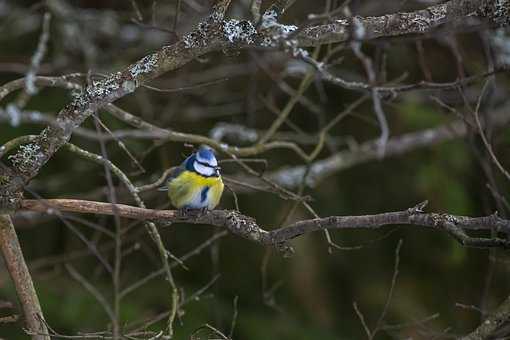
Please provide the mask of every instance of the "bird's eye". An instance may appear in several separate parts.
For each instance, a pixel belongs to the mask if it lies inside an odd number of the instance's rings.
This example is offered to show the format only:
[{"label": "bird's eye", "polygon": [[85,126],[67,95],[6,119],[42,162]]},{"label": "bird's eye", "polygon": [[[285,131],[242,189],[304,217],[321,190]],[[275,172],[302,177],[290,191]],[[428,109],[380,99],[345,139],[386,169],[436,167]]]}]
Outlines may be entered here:
[{"label": "bird's eye", "polygon": [[197,163],[205,167],[211,168],[216,170],[217,169],[221,168],[220,167],[211,165],[210,163],[203,162],[197,161]]}]

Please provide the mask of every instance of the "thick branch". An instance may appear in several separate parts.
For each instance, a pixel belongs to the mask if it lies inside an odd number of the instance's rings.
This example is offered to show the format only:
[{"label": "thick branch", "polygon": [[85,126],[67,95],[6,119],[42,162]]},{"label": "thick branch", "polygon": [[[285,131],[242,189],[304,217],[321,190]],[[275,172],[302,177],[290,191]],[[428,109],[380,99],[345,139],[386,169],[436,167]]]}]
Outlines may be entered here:
[{"label": "thick branch", "polygon": [[497,231],[510,231],[510,221],[500,218],[496,215],[481,217],[471,217],[432,213],[423,213],[421,209],[425,203],[406,210],[372,215],[352,216],[334,216],[300,221],[285,227],[269,231],[258,225],[254,219],[234,211],[224,210],[215,210],[200,214],[192,214],[184,215],[178,211],[172,210],[154,210],[135,207],[119,204],[113,205],[109,203],[90,201],[66,199],[51,199],[47,200],[22,200],[22,208],[28,210],[51,213],[55,210],[108,215],[118,214],[119,216],[132,219],[157,221],[166,224],[177,222],[184,222],[192,224],[205,224],[228,229],[231,233],[264,245],[275,245],[290,249],[286,243],[296,237],[316,231],[328,229],[379,229],[384,226],[391,225],[412,225],[445,231],[462,244],[466,246],[487,248],[491,247],[510,248],[510,241],[499,238],[477,238],[469,236],[464,232],[468,230]]},{"label": "thick branch", "polygon": [[[410,34],[425,34],[431,32],[441,25],[454,22],[468,17],[480,19],[480,24],[484,22],[494,26],[509,25],[510,1],[506,0],[501,1],[479,0],[452,0],[441,4],[431,6],[427,8],[411,12],[387,14],[382,16],[368,17],[357,17],[357,21],[363,28],[363,35],[358,38],[366,40],[384,37],[389,37]],[[352,31],[351,20],[339,19],[331,23],[312,27],[303,30],[297,37],[300,46],[312,46],[335,42],[341,42],[349,40]]]},{"label": "thick branch", "polygon": [[[24,259],[18,239],[13,225],[10,216],[6,215],[0,215],[0,246],[5,263],[13,282],[21,305],[24,313],[26,325],[29,331],[34,334],[48,334],[48,331],[43,321],[43,316],[40,304],[31,277]],[[38,340],[50,340],[49,336],[41,335],[35,335],[31,338]]]}]

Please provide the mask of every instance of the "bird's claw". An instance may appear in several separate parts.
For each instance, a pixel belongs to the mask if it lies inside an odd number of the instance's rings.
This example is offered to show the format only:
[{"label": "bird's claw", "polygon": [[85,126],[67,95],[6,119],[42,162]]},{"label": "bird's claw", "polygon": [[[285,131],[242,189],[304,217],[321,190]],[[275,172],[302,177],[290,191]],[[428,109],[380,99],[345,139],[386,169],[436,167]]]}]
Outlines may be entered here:
[{"label": "bird's claw", "polygon": [[184,207],[180,209],[178,209],[178,213],[179,217],[183,219],[188,218],[197,218],[203,216],[209,212],[209,211],[207,207],[201,208],[194,208]]}]

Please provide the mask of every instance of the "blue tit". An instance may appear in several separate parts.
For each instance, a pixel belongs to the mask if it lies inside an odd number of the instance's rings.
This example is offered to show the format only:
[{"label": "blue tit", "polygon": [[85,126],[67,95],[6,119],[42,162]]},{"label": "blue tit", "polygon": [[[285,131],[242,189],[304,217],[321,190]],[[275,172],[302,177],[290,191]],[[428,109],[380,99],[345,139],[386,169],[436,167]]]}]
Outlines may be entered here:
[{"label": "blue tit", "polygon": [[201,146],[197,152],[192,154],[184,160],[182,164],[174,169],[170,174],[165,187],[159,190],[168,191],[168,195],[172,205],[179,209],[204,209],[213,210],[219,203],[224,187],[217,160],[212,149],[206,146]]}]

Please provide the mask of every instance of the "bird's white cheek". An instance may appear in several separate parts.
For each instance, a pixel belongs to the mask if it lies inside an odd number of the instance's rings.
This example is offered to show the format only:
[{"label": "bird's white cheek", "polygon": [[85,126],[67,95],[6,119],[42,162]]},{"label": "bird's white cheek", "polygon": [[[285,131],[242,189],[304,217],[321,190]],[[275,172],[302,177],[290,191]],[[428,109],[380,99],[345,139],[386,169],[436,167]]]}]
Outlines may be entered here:
[{"label": "bird's white cheek", "polygon": [[204,176],[211,176],[214,174],[215,170],[209,167],[204,166],[200,164],[197,162],[195,162],[194,165],[194,169],[200,174]]},{"label": "bird's white cheek", "polygon": [[211,159],[206,159],[199,156],[201,155],[197,155],[197,160],[200,162],[208,164],[212,167],[214,167],[218,165],[217,159],[214,157]]}]

